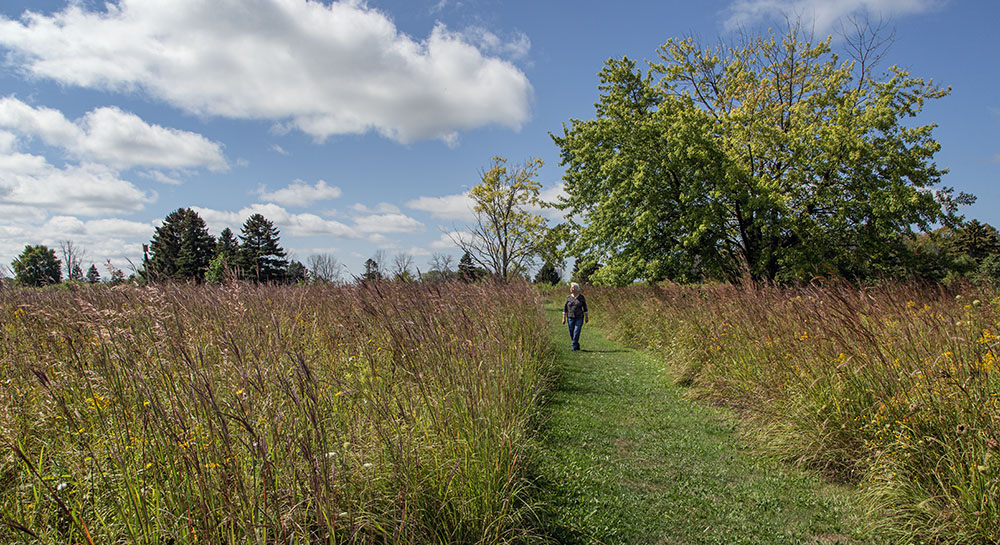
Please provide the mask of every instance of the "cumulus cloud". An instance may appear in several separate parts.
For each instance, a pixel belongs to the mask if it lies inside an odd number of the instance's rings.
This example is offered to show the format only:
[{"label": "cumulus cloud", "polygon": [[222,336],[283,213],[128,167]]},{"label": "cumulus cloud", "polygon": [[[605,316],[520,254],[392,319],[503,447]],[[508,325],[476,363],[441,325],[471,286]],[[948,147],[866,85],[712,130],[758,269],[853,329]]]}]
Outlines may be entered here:
[{"label": "cumulus cloud", "polygon": [[407,233],[420,232],[424,230],[424,225],[420,222],[406,215],[397,213],[389,214],[376,214],[354,218],[355,223],[355,227],[359,232],[366,233]]},{"label": "cumulus cloud", "polygon": [[361,203],[357,203],[351,206],[351,210],[365,214],[395,214],[400,213],[400,209],[396,206],[392,204],[384,202],[382,202],[373,207],[369,207]]},{"label": "cumulus cloud", "polygon": [[115,218],[85,220],[69,215],[57,215],[44,219],[21,216],[2,215],[0,219],[0,263],[10,263],[23,249],[25,244],[43,244],[56,250],[62,241],[69,240],[83,252],[83,265],[85,269],[92,263],[96,264],[101,274],[105,274],[104,264],[109,258],[118,266],[128,269],[128,263],[137,264],[141,262],[142,242],[150,239],[155,227],[150,223],[144,223]]},{"label": "cumulus cloud", "polygon": [[121,169],[137,166],[168,168],[206,167],[216,171],[227,168],[221,145],[195,133],[149,124],[133,113],[125,112],[115,107],[105,107],[94,109],[76,121],[70,121],[58,110],[42,107],[33,107],[11,96],[0,98],[0,126],[25,136],[41,138],[48,145],[62,148],[79,159],[102,164]]},{"label": "cumulus cloud", "polygon": [[495,124],[518,130],[528,119],[533,90],[525,74],[508,61],[489,54],[495,50],[517,57],[531,45],[523,35],[508,43],[480,31],[477,43],[439,23],[425,39],[417,40],[400,32],[386,15],[355,0],[326,3],[310,0],[122,0],[107,4],[104,11],[90,11],[84,3],[72,2],[64,10],[50,15],[28,12],[18,20],[0,17],[0,44],[9,50],[8,60],[36,77],[49,78],[64,84],[113,91],[141,91],[191,113],[233,118],[270,120],[321,139],[334,134],[358,134],[373,131],[400,142],[437,138],[453,143],[459,131]]},{"label": "cumulus cloud", "polygon": [[339,221],[327,219],[311,213],[293,213],[274,203],[256,203],[236,211],[225,211],[200,207],[192,207],[206,222],[215,234],[227,226],[237,232],[250,215],[259,213],[271,221],[284,233],[296,236],[322,235],[352,239],[389,233],[409,233],[424,230],[424,225],[418,221],[402,214],[375,214],[354,218],[352,226]]},{"label": "cumulus cloud", "polygon": [[459,246],[455,240],[469,242],[473,239],[472,233],[465,231],[452,231],[450,232],[444,233],[436,240],[430,243],[429,248],[441,250],[453,250],[459,248]]},{"label": "cumulus cloud", "polygon": [[475,215],[472,200],[467,192],[460,194],[456,194],[439,197],[429,197],[423,196],[407,202],[406,206],[412,209],[424,211],[430,213],[433,218],[445,220],[460,221],[475,221]]},{"label": "cumulus cloud", "polygon": [[289,212],[284,208],[273,203],[263,204],[258,203],[243,208],[238,211],[224,211],[194,206],[190,207],[201,216],[209,226],[213,233],[217,233],[227,227],[238,233],[246,219],[255,213],[259,213],[272,222],[284,233],[297,236],[325,235],[343,238],[356,238],[360,236],[355,229],[338,221],[325,219],[310,213],[294,214]]},{"label": "cumulus cloud", "polygon": [[289,186],[269,193],[264,186],[258,189],[258,194],[261,199],[289,206],[305,206],[314,202],[338,198],[342,192],[339,187],[329,185],[323,180],[319,180],[315,185],[310,185],[302,180],[295,180]]},{"label": "cumulus cloud", "polygon": [[751,25],[765,20],[778,19],[786,17],[799,18],[813,23],[817,32],[824,34],[830,32],[841,18],[852,14],[865,13],[877,16],[886,16],[915,14],[927,12],[942,7],[949,0],[737,0],[730,5],[725,25],[729,30],[744,25]]},{"label": "cumulus cloud", "polygon": [[[409,201],[405,204],[408,208],[429,212],[434,219],[463,222],[473,222],[477,219],[474,210],[474,202],[467,192],[455,194],[438,197],[431,197],[423,196]],[[563,183],[559,182],[554,186],[543,190],[539,193],[539,197],[543,202],[552,203],[557,202],[559,197],[566,196]],[[562,214],[558,209],[533,206],[527,210],[550,219],[562,219]]]},{"label": "cumulus cloud", "polygon": [[29,154],[0,152],[0,204],[35,208],[48,213],[54,212],[88,216],[98,216],[137,211],[156,198],[156,193],[143,191],[127,181],[119,178],[115,171],[105,166],[89,163],[58,168],[48,163],[44,157]]},{"label": "cumulus cloud", "polygon": [[476,45],[483,51],[495,55],[517,60],[527,57],[531,47],[531,42],[528,36],[522,32],[515,33],[510,39],[503,39],[491,31],[483,27],[473,26],[463,31],[462,35],[468,41]]}]

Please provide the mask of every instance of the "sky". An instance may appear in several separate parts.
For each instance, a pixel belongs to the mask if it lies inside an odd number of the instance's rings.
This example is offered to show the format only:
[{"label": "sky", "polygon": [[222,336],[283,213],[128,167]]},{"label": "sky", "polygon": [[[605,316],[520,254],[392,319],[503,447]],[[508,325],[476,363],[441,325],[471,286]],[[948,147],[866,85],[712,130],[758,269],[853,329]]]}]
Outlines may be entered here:
[{"label": "sky", "polygon": [[[950,96],[928,103],[916,123],[937,123],[938,165],[949,169],[941,184],[979,197],[962,214],[1000,227],[1000,38],[993,27],[1000,18],[1000,2],[993,0],[787,0],[621,1],[379,0],[338,2],[306,0],[2,0],[0,14],[0,268],[10,263],[28,243],[55,246],[68,239],[85,252],[84,267],[108,262],[128,271],[167,213],[187,206],[199,212],[214,236],[227,226],[237,233],[248,216],[258,211],[274,222],[289,256],[303,262],[316,253],[334,255],[352,276],[361,273],[367,257],[407,255],[425,272],[434,253],[460,257],[449,233],[461,232],[472,218],[466,193],[495,155],[519,164],[535,156],[542,159],[543,198],[554,199],[561,193],[559,154],[550,136],[572,119],[593,119],[599,71],[608,58],[656,59],[656,49],[670,38],[692,35],[709,44],[740,29],[782,28],[787,17],[801,19],[819,36],[833,35],[836,50],[841,24],[854,15],[886,20],[896,34],[885,60],[952,90]],[[542,210],[556,223],[556,211]]]}]

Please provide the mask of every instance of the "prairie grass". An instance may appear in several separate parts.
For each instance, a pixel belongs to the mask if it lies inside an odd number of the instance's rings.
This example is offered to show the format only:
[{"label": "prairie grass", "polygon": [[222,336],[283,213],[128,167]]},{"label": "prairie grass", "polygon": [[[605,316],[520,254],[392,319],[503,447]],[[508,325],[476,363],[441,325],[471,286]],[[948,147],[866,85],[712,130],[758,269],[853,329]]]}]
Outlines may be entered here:
[{"label": "prairie grass", "polygon": [[677,380],[693,387],[694,394],[736,409],[746,419],[748,432],[781,457],[822,470],[836,479],[857,484],[870,511],[870,520],[904,542],[985,544],[1000,542],[1000,380],[997,353],[1000,348],[1000,296],[967,288],[960,294],[932,286],[886,284],[863,289],[840,285],[793,288],[735,286],[591,288],[587,293],[593,315],[623,341],[664,353]]},{"label": "prairie grass", "polygon": [[186,543],[512,543],[533,541],[533,507],[525,471],[524,452],[550,346],[540,301],[529,285],[427,285],[387,283],[345,287],[172,286],[0,291],[0,543]]}]

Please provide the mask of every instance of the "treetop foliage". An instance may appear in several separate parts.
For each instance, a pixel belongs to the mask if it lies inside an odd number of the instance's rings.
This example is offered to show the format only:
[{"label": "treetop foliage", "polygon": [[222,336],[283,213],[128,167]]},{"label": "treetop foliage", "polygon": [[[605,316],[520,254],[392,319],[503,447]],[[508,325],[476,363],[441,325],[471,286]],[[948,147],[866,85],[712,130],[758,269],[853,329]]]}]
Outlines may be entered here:
[{"label": "treetop foliage", "polygon": [[28,286],[43,286],[51,284],[56,284],[62,281],[61,261],[56,256],[55,250],[43,245],[26,245],[23,251],[12,263],[12,268],[16,279],[20,284]]},{"label": "treetop foliage", "polygon": [[831,273],[855,276],[871,275],[879,264],[893,261],[912,227],[925,231],[936,223],[957,224],[956,207],[973,199],[937,186],[944,171],[932,159],[940,146],[932,137],[933,124],[918,125],[911,122],[927,102],[950,92],[894,66],[877,76],[870,65],[842,59],[831,50],[830,39],[811,44],[793,27],[781,35],[743,36],[736,44],[705,48],[692,38],[671,39],[658,50],[658,62],[650,62],[645,73],[629,58],[609,60],[600,74],[600,98],[594,120],[572,120],[554,140],[560,146],[567,197],[561,205],[578,235],[568,247],[570,255],[590,255],[604,264],[594,280],[622,284],[638,279],[695,281],[705,278],[795,279]]},{"label": "treetop foliage", "polygon": [[203,282],[211,260],[215,252],[216,241],[209,233],[207,225],[197,213],[189,208],[180,208],[166,216],[162,225],[156,229],[149,248],[150,257],[146,267],[146,276],[153,281],[161,281],[166,280]]}]

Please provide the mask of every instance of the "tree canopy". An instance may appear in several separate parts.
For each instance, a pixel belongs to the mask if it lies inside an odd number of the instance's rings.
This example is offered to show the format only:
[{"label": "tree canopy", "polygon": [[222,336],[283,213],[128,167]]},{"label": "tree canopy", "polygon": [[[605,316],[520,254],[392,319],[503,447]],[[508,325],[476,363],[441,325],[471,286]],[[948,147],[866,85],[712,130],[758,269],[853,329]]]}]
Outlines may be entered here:
[{"label": "tree canopy", "polygon": [[286,254],[279,244],[279,232],[271,221],[266,219],[262,214],[256,213],[247,219],[242,228],[240,238],[240,266],[245,277],[260,282],[280,282],[284,280],[287,266]]},{"label": "tree canopy", "polygon": [[877,77],[869,64],[842,59],[831,50],[829,39],[814,44],[801,39],[796,27],[781,35],[745,36],[738,44],[704,48],[693,39],[671,39],[658,50],[659,62],[650,63],[645,73],[629,58],[609,60],[600,74],[600,100],[593,120],[572,120],[554,140],[561,150],[567,197],[562,204],[578,237],[568,245],[569,255],[588,255],[604,264],[594,279],[611,284],[667,278],[683,281],[747,276],[757,280],[792,279],[827,273],[855,276],[873,274],[880,265],[892,261],[913,227],[924,231],[937,222],[954,222],[956,205],[971,202],[971,197],[937,186],[944,171],[932,160],[940,145],[932,138],[933,126],[912,123],[927,102],[950,92],[894,66]]},{"label": "tree canopy", "polygon": [[43,245],[26,245],[23,251],[12,263],[12,267],[16,280],[23,285],[32,286],[42,286],[62,282],[61,262],[56,256],[55,250]]},{"label": "tree canopy", "polygon": [[179,208],[167,216],[161,226],[156,229],[150,245],[150,258],[147,264],[146,276],[154,281],[170,280],[203,282],[210,262],[215,251],[215,240],[209,233],[206,223],[197,213],[189,208]]},{"label": "tree canopy", "polygon": [[540,159],[533,158],[521,165],[508,167],[506,158],[494,157],[489,167],[481,172],[481,182],[471,189],[469,196],[473,200],[476,219],[474,224],[470,225],[468,236],[454,236],[453,240],[473,261],[500,279],[508,280],[516,274],[523,274],[531,265],[539,252],[547,230],[545,219],[531,210],[531,206],[542,206],[539,197],[541,185],[536,179],[538,170],[543,164]]}]

